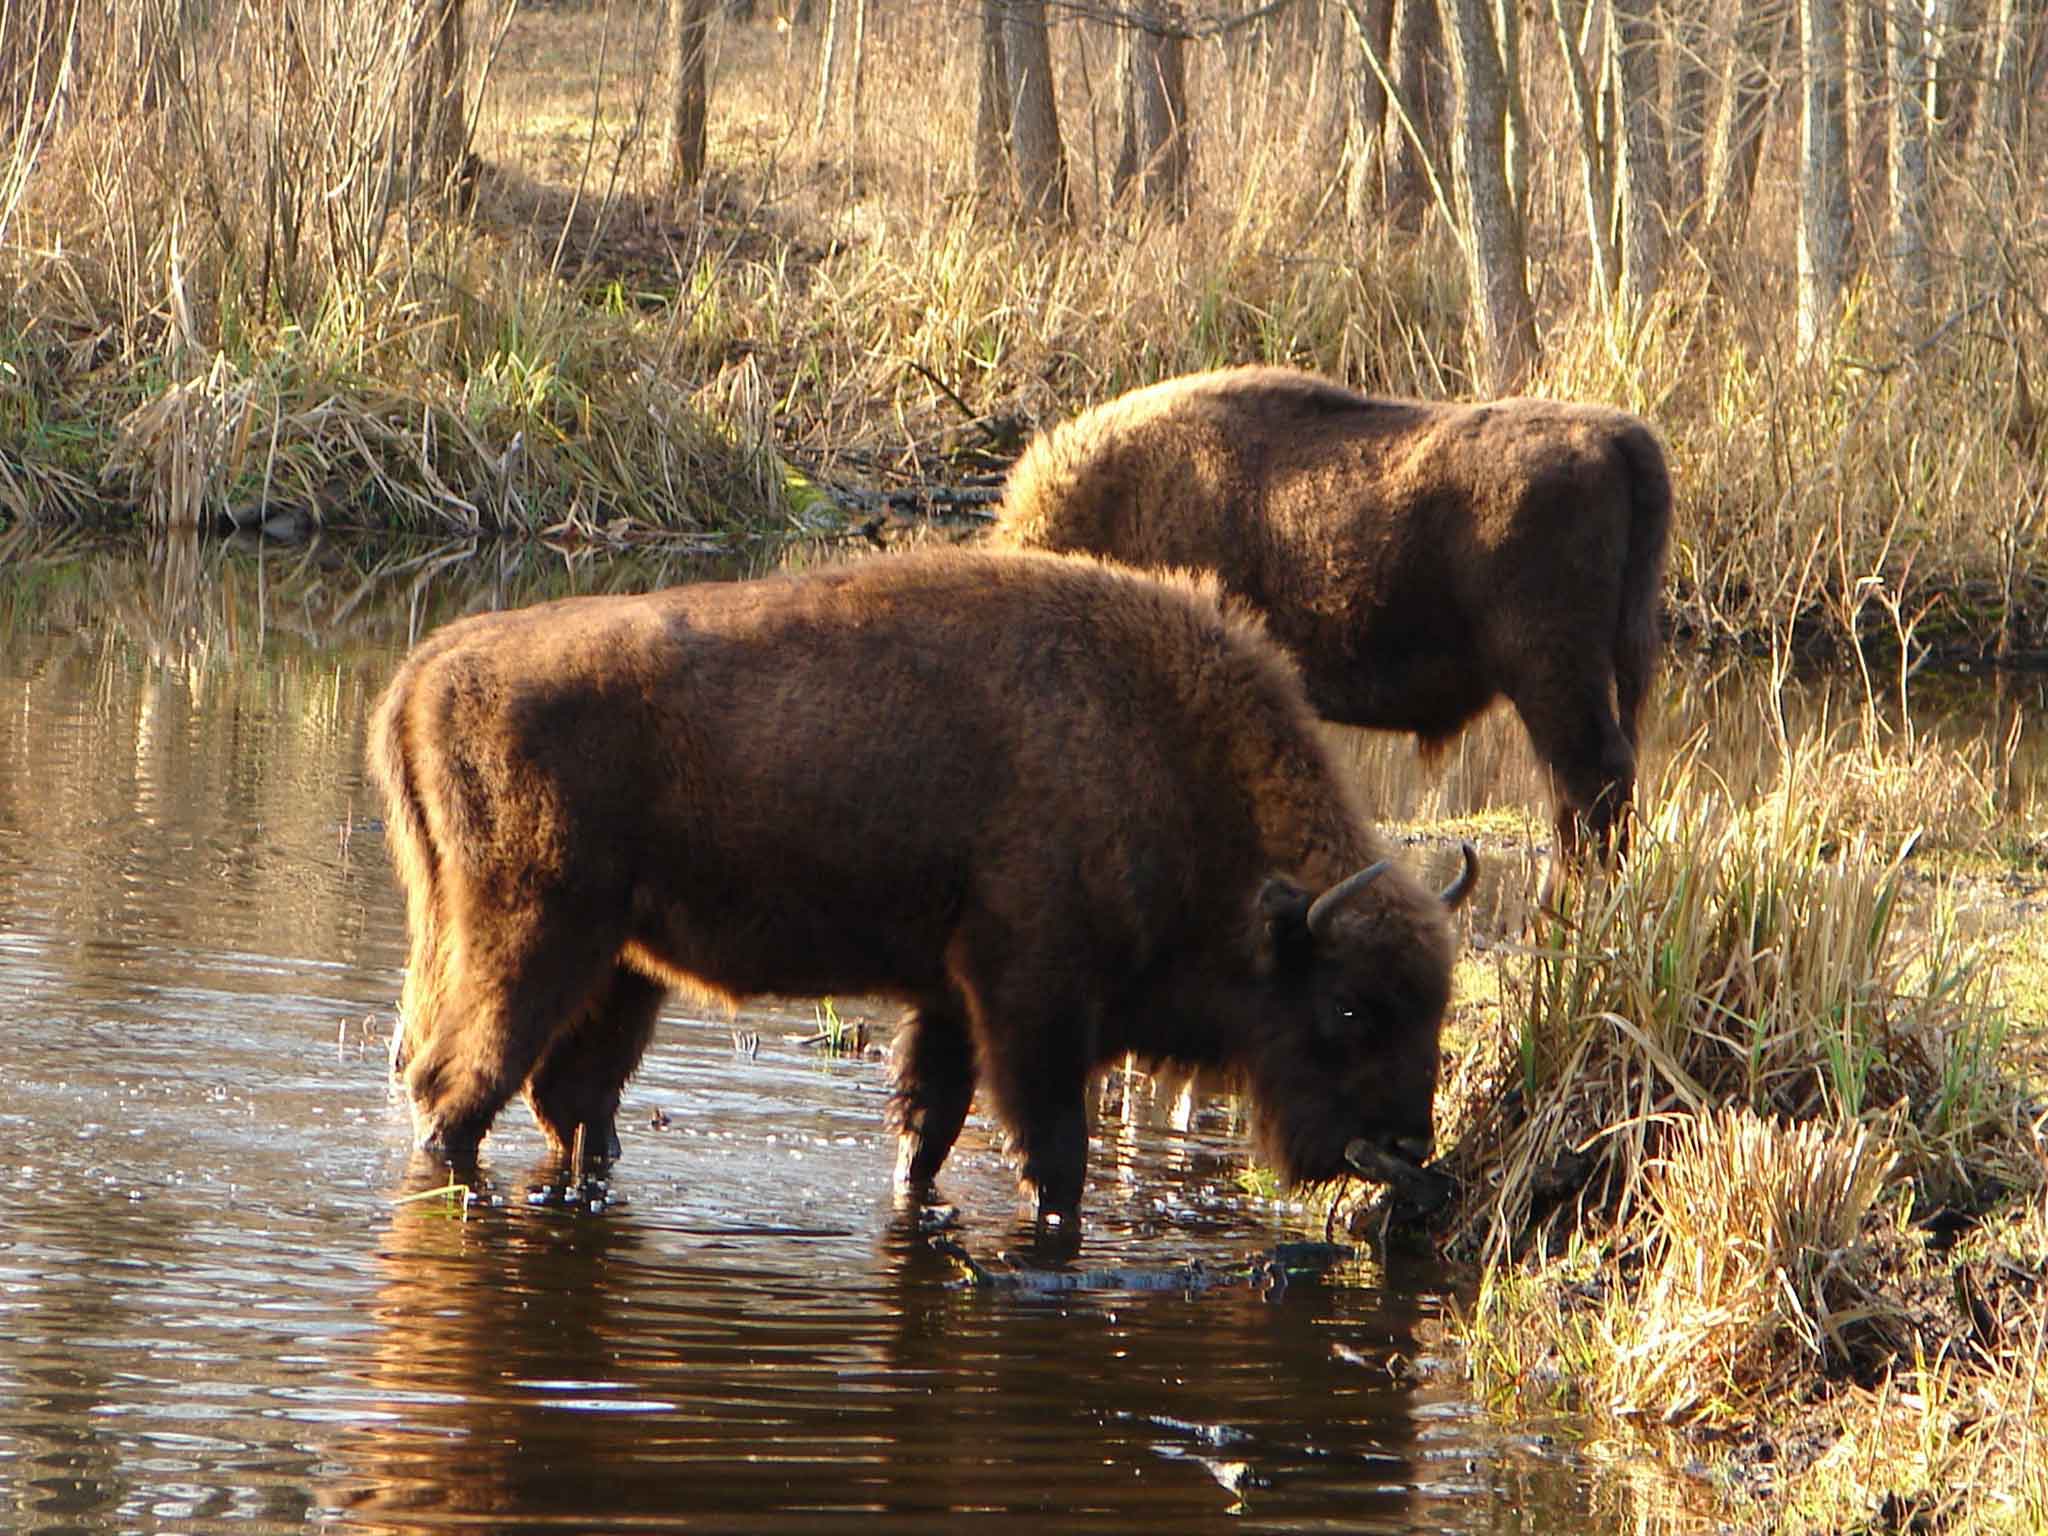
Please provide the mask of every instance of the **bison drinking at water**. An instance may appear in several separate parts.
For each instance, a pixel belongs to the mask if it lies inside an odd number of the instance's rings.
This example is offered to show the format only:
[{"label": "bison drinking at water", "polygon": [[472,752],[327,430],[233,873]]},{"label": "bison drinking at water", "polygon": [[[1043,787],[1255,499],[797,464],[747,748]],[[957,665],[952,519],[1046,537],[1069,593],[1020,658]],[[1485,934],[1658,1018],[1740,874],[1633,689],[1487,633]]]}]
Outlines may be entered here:
[{"label": "bison drinking at water", "polygon": [[1098,553],[1136,564],[1206,568],[1267,615],[1274,633],[1300,659],[1311,702],[1328,720],[1416,734],[1427,749],[1439,748],[1500,695],[1511,700],[1553,782],[1560,852],[1574,849],[1587,831],[1603,852],[1614,840],[1633,792],[1638,712],[1653,669],[1672,498],[1664,454],[1642,421],[1612,408],[1521,399],[1473,406],[1369,398],[1302,372],[1256,366],[1170,380],[1106,403],[1036,439],[1009,477],[999,539],[1013,546]]},{"label": "bison drinking at water", "polygon": [[922,1187],[940,1171],[978,1084],[1009,1137],[1041,1215],[1073,1216],[1084,1180],[1088,1074],[1122,1054],[1239,1070],[1254,1102],[1264,1153],[1291,1180],[1336,1178],[1355,1137],[1400,1161],[1426,1155],[1452,951],[1447,911],[1470,887],[1473,862],[1441,897],[1393,866],[1328,764],[1294,670],[1251,613],[1225,604],[1211,579],[1152,577],[1091,561],[950,551],[881,559],[804,577],[565,601],[458,621],[429,636],[402,665],[374,714],[369,751],[407,904],[411,945],[396,1052],[423,1145],[466,1165],[503,1105],[521,1090],[557,1152],[613,1149],[615,1112],[670,987],[720,996],[882,994],[911,1005],[894,1045],[892,1113],[903,1183]]}]

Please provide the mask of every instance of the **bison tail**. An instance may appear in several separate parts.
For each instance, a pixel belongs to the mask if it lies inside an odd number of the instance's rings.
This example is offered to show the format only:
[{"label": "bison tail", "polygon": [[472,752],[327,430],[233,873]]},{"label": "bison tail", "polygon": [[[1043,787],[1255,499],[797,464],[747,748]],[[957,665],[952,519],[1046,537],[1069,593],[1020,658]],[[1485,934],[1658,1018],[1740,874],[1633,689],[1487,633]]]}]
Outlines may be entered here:
[{"label": "bison tail", "polygon": [[428,1035],[451,976],[451,957],[441,916],[441,871],[417,782],[406,712],[407,693],[403,675],[387,692],[371,722],[369,766],[385,800],[387,845],[406,900],[409,948],[392,1045],[391,1065],[394,1075],[401,1073]]},{"label": "bison tail", "polygon": [[1631,489],[1630,523],[1614,649],[1617,714],[1623,734],[1633,749],[1638,740],[1638,713],[1653,676],[1659,648],[1663,578],[1672,518],[1672,489],[1665,453],[1652,431],[1641,422],[1632,422],[1619,439]]}]

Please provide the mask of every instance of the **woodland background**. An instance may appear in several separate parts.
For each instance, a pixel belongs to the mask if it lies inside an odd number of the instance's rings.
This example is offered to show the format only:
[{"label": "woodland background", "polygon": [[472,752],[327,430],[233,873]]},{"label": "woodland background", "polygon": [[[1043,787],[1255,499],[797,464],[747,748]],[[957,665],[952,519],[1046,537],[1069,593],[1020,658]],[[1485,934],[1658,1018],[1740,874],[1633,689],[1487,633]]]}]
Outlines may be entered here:
[{"label": "woodland background", "polygon": [[2041,0],[1542,0],[1284,0],[1263,4],[911,4],[898,0],[540,6],[465,0],[4,0],[0,48],[0,510],[37,521],[129,516],[156,525],[359,526],[594,539],[822,530],[883,512],[973,503],[1028,431],[1123,388],[1181,370],[1264,358],[1321,369],[1369,389],[1441,397],[1524,391],[1611,400],[1648,416],[1672,445],[1682,501],[1672,611],[1705,638],[1900,632],[1970,654],[2038,651],[2048,599],[2040,363],[2048,246],[2041,173],[2048,63]]}]

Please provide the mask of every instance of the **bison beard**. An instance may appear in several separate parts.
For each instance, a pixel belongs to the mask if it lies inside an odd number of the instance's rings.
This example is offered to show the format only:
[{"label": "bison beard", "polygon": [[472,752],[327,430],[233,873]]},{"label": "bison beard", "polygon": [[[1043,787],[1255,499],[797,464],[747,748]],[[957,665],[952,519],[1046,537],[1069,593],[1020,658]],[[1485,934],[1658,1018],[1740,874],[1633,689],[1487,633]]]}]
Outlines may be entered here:
[{"label": "bison beard", "polygon": [[1176,378],[1108,402],[1037,438],[1010,476],[998,539],[1014,547],[1093,552],[1142,565],[1205,568],[1267,615],[1275,635],[1299,658],[1312,704],[1330,721],[1416,733],[1427,751],[1439,748],[1501,695],[1511,700],[1552,780],[1559,852],[1624,843],[1635,774],[1638,712],[1654,667],[1672,490],[1657,438],[1639,419],[1607,407],[1526,400],[1458,406],[1369,398],[1302,372],[1255,367]]},{"label": "bison beard", "polygon": [[1357,1138],[1405,1162],[1426,1156],[1452,947],[1446,911],[1470,887],[1472,868],[1441,898],[1389,864],[1328,765],[1294,671],[1250,614],[1223,605],[1208,579],[1154,578],[1087,560],[949,552],[887,558],[809,576],[568,601],[458,621],[428,637],[402,665],[375,712],[371,749],[412,942],[395,1051],[422,1144],[465,1166],[506,1101],[521,1090],[556,1152],[616,1150],[615,1112],[667,993],[897,996],[911,1006],[894,1044],[892,1113],[903,1183],[923,1187],[940,1171],[978,1087],[1007,1134],[1041,1214],[1073,1217],[1084,1181],[1088,1074],[1122,1055],[1238,1070],[1252,1093],[1264,1153],[1292,1180],[1337,1178]]}]

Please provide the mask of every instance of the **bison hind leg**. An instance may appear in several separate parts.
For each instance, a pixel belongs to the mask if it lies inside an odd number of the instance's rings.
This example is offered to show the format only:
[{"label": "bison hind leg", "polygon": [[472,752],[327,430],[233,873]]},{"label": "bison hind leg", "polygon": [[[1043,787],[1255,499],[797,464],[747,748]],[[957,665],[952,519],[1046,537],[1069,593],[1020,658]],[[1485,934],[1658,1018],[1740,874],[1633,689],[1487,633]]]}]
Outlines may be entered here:
[{"label": "bison hind leg", "polygon": [[892,1092],[888,1118],[899,1139],[895,1179],[900,1190],[921,1192],[929,1187],[951,1151],[969,1111],[975,1086],[975,1061],[963,1003],[949,994],[920,1002],[900,1023],[891,1053]]},{"label": "bison hind leg", "polygon": [[582,1017],[615,963],[616,945],[606,949],[573,914],[528,913],[479,930],[464,947],[465,960],[445,993],[437,997],[430,1016],[409,1021],[405,1078],[419,1145],[459,1168],[474,1165],[479,1145],[504,1105],[521,1089],[557,1035]]},{"label": "bison hind leg", "polygon": [[611,1162],[621,1151],[615,1123],[622,1092],[651,1042],[667,987],[623,964],[618,966],[573,1026],[555,1035],[525,1083],[526,1100],[555,1157],[567,1163],[575,1153],[579,1129],[586,1162]]},{"label": "bison hind leg", "polygon": [[1551,777],[1557,852],[1545,880],[1544,897],[1547,903],[1555,892],[1561,866],[1591,855],[1604,862],[1625,853],[1635,783],[1636,753],[1613,708],[1611,682],[1603,678],[1600,682],[1545,690],[1532,697],[1514,700],[1536,751]]}]

